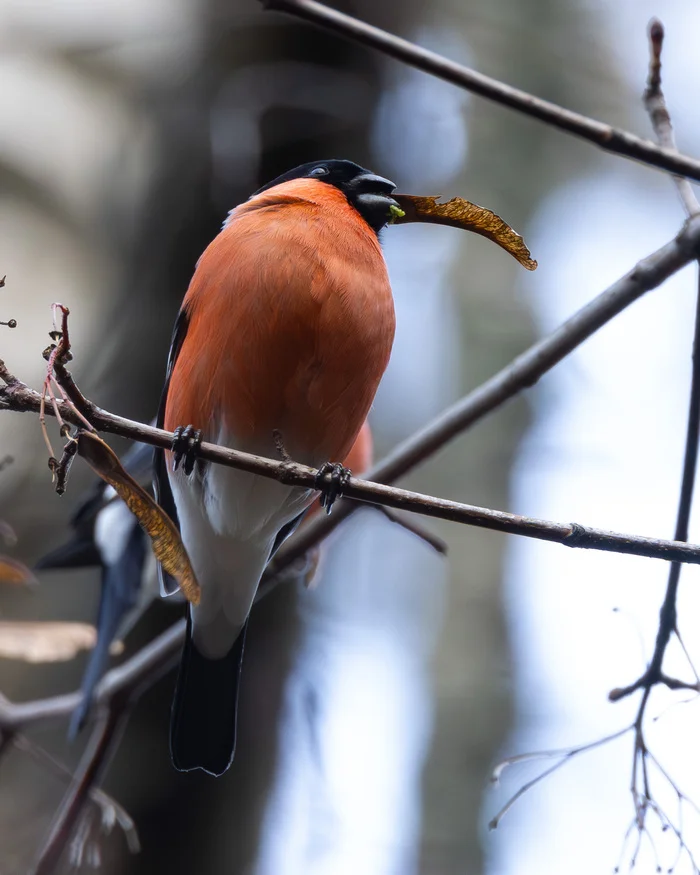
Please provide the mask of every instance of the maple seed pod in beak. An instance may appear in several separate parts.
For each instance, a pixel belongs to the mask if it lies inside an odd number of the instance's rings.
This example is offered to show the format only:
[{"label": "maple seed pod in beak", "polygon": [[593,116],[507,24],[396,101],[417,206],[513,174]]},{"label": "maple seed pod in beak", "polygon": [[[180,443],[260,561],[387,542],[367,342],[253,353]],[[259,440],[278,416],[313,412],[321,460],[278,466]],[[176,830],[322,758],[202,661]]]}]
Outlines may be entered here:
[{"label": "maple seed pod in beak", "polygon": [[526,269],[534,271],[537,267],[537,262],[533,259],[521,235],[517,234],[506,222],[493,212],[459,197],[455,197],[445,203],[438,203],[439,196],[419,196],[399,194],[392,194],[393,199],[399,204],[399,210],[389,209],[392,215],[391,224],[419,223],[442,224],[474,232],[491,240],[510,254]]}]

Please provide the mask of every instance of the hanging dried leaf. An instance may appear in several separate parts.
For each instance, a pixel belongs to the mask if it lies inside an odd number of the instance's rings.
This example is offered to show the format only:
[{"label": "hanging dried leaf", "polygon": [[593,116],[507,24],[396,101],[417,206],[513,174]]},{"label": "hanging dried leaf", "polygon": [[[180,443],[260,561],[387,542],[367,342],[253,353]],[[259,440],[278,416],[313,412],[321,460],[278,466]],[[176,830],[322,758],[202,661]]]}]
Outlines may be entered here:
[{"label": "hanging dried leaf", "polygon": [[392,194],[392,198],[399,204],[405,215],[401,216],[396,214],[392,224],[419,223],[430,223],[441,224],[468,230],[486,237],[507,251],[523,266],[530,271],[536,269],[538,263],[532,259],[522,237],[497,215],[491,211],[459,197],[455,197],[443,204],[438,203],[439,196],[418,196],[398,194]]},{"label": "hanging dried leaf", "polygon": [[58,662],[72,659],[82,650],[92,649],[96,642],[96,629],[89,624],[69,622],[34,622],[0,621],[0,657],[22,660],[32,663]]},{"label": "hanging dried leaf", "polygon": [[111,485],[132,512],[151,539],[154,554],[161,563],[165,571],[177,581],[185,597],[193,604],[198,604],[200,599],[200,588],[176,526],[150,495],[127,473],[110,447],[94,433],[81,431],[78,436],[78,452],[101,478]]},{"label": "hanging dried leaf", "polygon": [[37,580],[31,571],[23,563],[4,555],[0,555],[0,584],[21,585],[31,586],[37,584]]}]

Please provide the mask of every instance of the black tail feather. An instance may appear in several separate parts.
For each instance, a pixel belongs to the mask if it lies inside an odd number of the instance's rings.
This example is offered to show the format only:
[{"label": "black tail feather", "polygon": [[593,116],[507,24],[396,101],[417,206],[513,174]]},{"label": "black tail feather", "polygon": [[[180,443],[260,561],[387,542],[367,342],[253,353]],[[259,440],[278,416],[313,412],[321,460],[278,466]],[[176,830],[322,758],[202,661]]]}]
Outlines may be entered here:
[{"label": "black tail feather", "polygon": [[215,776],[223,774],[229,767],[234,755],[236,739],[236,716],[239,680],[247,626],[247,620],[233,646],[226,656],[218,660],[209,659],[201,655],[193,644],[191,612],[188,607],[187,632],[177,682],[171,717],[170,746],[173,765],[180,771],[190,771],[199,768]]}]

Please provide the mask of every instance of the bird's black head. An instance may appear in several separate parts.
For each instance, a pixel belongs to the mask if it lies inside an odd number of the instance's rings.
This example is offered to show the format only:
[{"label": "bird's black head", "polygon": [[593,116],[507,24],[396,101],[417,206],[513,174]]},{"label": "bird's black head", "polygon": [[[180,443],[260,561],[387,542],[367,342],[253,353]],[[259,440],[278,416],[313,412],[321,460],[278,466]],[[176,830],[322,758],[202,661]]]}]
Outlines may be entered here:
[{"label": "bird's black head", "polygon": [[258,190],[256,195],[285,182],[300,178],[308,178],[317,180],[335,187],[345,194],[348,201],[377,233],[392,219],[392,207],[398,209],[398,204],[390,196],[396,187],[394,183],[373,173],[353,162],[347,160],[331,159],[303,164],[281,175]]}]

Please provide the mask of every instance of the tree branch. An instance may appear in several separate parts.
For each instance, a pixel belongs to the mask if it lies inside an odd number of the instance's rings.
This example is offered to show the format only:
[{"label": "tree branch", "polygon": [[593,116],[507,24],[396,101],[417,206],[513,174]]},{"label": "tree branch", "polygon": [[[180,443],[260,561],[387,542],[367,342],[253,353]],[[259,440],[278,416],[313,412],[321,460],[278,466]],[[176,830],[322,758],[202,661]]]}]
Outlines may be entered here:
[{"label": "tree branch", "polygon": [[[686,223],[676,238],[640,262],[626,275],[582,308],[553,332],[535,344],[500,371],[400,445],[366,474],[367,478],[375,482],[392,483],[409,472],[470,427],[524,390],[536,384],[541,377],[597,331],[645,293],[653,289],[696,257],[700,246],[700,219],[695,217]],[[283,545],[270,564],[264,578],[264,585],[269,588],[275,575],[305,554],[308,549],[328,534],[357,508],[341,501],[331,517],[319,517],[299,531]]]},{"label": "tree branch", "polygon": [[507,85],[355,18],[313,0],[261,0],[264,8],[284,12],[336,33],[342,37],[377,50],[382,53],[480,96],[545,123],[550,126],[592,143],[607,151],[680,176],[700,181],[700,161],[667,148],[662,147],[628,132],[582,115]]},{"label": "tree branch", "polygon": [[[666,149],[678,154],[671,118],[667,108],[661,85],[661,56],[665,32],[662,23],[657,19],[652,19],[649,26],[650,58],[647,85],[643,95],[643,101],[659,144]],[[700,207],[692,186],[687,179],[676,175],[674,179],[680,197],[687,215],[692,216],[700,212]]]},{"label": "tree branch", "polygon": [[[489,825],[495,827],[516,801],[533,787],[579,754],[612,741],[631,731],[634,736],[631,787],[634,815],[624,837],[621,858],[630,853],[629,870],[635,867],[643,837],[648,838],[654,852],[657,872],[663,871],[650,831],[650,819],[664,832],[669,831],[675,838],[677,848],[675,861],[665,871],[673,872],[682,854],[686,854],[694,873],[700,873],[700,869],[683,835],[683,802],[698,810],[648,748],[644,732],[644,720],[652,689],[659,683],[673,690],[700,692],[700,678],[694,670],[695,682],[688,682],[666,675],[663,671],[663,660],[671,636],[675,634],[683,647],[677,628],[676,602],[681,564],[672,562],[667,587],[661,610],[653,655],[644,673],[628,686],[610,690],[609,701],[616,702],[641,689],[642,695],[633,724],[618,732],[590,744],[559,751],[547,751],[517,755],[504,761],[493,771],[495,781],[504,769],[517,763],[538,759],[556,759],[555,763],[521,786],[509,799]],[[700,286],[696,308],[691,389],[681,490],[674,538],[683,541],[687,539],[693,491],[696,476],[700,430]],[[660,58],[663,41],[663,28],[659,21],[653,20],[649,31],[651,52],[648,83],[644,95],[644,102],[660,142],[668,148],[675,148],[672,125],[661,88]],[[659,777],[675,795],[678,805],[678,813],[675,819],[667,814],[655,798],[654,787]],[[699,206],[693,190],[686,180],[677,179],[676,183],[686,210],[691,217],[698,217]],[[628,851],[628,839],[633,842],[632,851]],[[614,871],[621,871],[619,864]]]},{"label": "tree branch", "polygon": [[[574,523],[561,523],[527,517],[452,501],[357,478],[351,476],[343,489],[344,496],[357,501],[381,505],[482,528],[560,543],[570,547],[585,548],[700,564],[700,546],[654,538],[611,532]],[[318,470],[298,463],[273,460],[202,441],[197,454],[203,459],[249,472],[290,485],[314,489],[324,480]],[[94,427],[154,445],[170,448],[174,437],[173,433],[119,417],[93,406],[92,421]],[[0,408],[39,412],[41,405],[41,396],[16,379],[12,385],[0,390]],[[70,404],[58,402],[47,411],[54,416],[58,411],[64,420],[75,422],[78,417]],[[0,376],[3,367],[0,361]]]}]

